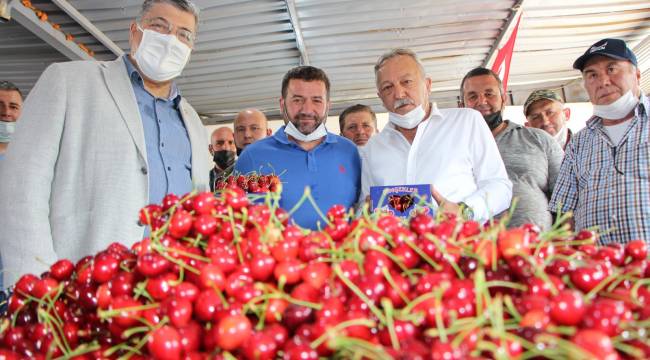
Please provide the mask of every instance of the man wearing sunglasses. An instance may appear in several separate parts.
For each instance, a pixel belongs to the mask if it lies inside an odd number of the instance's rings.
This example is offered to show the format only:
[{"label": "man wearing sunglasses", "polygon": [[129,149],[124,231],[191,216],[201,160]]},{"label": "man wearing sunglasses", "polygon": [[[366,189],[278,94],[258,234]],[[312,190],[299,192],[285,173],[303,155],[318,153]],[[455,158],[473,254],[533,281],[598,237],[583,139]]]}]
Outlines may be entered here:
[{"label": "man wearing sunglasses", "polygon": [[196,39],[198,9],[188,0],[145,0],[139,18],[131,23],[129,34],[130,54],[108,62],[81,61],[53,64],[46,69],[26,100],[20,126],[15,133],[0,176],[0,228],[0,247],[5,267],[5,285],[11,285],[19,274],[41,272],[58,259],[67,258],[75,261],[84,255],[98,252],[113,242],[121,242],[128,246],[142,238],[145,230],[137,222],[138,210],[147,204],[160,202],[166,193],[175,193],[181,196],[194,188],[207,189],[210,165],[207,134],[197,114],[182,96],[174,82],[187,63]]}]

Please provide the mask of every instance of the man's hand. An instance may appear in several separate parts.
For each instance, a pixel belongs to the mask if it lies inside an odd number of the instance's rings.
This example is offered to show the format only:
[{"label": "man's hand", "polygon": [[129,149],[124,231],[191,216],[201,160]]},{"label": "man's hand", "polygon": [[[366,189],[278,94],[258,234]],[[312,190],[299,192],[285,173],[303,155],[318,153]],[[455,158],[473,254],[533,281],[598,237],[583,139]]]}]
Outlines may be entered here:
[{"label": "man's hand", "polygon": [[438,205],[438,209],[444,213],[450,213],[456,215],[460,215],[460,208],[458,204],[450,201],[446,199],[437,191],[433,185],[431,187],[431,192],[432,196]]}]

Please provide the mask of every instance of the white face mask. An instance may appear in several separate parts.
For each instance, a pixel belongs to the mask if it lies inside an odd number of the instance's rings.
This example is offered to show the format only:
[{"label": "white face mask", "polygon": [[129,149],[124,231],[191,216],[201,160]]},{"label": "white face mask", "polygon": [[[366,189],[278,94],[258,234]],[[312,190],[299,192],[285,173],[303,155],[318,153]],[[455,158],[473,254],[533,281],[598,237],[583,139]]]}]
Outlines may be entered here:
[{"label": "white face mask", "polygon": [[187,63],[191,52],[190,47],[178,40],[175,35],[166,35],[147,29],[143,30],[138,25],[138,29],[143,33],[141,41],[134,55],[134,57],[140,69],[144,74],[148,78],[155,81],[162,82],[170,80],[180,75]]},{"label": "white face mask", "polygon": [[568,128],[565,124],[560,130],[560,131],[553,136],[556,141],[557,142],[558,142],[563,148],[566,143],[568,131]]},{"label": "white face mask", "polygon": [[611,104],[605,105],[593,105],[593,113],[598,117],[609,120],[614,120],[623,119],[632,112],[639,102],[639,98],[634,96],[631,90],[628,90],[625,94]]},{"label": "white face mask", "polygon": [[286,134],[291,136],[297,140],[303,142],[311,142],[319,139],[327,135],[327,131],[324,122],[319,125],[314,131],[307,135],[300,132],[294,125],[290,120],[285,127],[284,131]]},{"label": "white face mask", "polygon": [[407,129],[412,129],[416,127],[425,117],[426,113],[421,104],[414,109],[403,115],[392,112],[389,112],[389,121],[395,125],[402,128]]},{"label": "white face mask", "polygon": [[0,121],[0,142],[3,143],[9,143],[15,130],[16,123],[12,122]]}]

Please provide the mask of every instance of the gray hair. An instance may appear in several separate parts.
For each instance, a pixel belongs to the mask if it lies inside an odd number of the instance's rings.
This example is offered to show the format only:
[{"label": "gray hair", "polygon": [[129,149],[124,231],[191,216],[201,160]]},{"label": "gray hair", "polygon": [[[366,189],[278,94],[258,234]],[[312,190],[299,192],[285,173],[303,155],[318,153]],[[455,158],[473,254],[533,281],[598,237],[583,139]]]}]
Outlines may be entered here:
[{"label": "gray hair", "polygon": [[200,9],[190,0],[145,0],[142,5],[140,15],[140,19],[156,4],[162,3],[171,5],[183,11],[190,13],[194,16],[197,29],[198,27]]},{"label": "gray hair", "polygon": [[376,63],[374,69],[375,77],[377,80],[377,73],[386,62],[391,59],[395,57],[402,56],[407,56],[413,59],[416,63],[420,71],[423,79],[426,75],[424,67],[422,63],[414,51],[406,48],[397,48],[385,53],[380,57]]},{"label": "gray hair", "polygon": [[22,100],[23,96],[23,95],[19,88],[13,83],[9,81],[0,81],[0,91],[17,91],[20,96]]}]

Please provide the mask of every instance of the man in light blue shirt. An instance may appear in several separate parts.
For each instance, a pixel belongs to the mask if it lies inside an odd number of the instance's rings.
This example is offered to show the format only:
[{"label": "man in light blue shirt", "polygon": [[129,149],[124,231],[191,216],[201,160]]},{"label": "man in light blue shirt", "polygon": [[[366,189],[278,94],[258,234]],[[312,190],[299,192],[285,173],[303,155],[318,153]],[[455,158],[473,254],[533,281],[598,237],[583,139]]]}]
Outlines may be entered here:
[{"label": "man in light blue shirt", "polygon": [[[292,210],[308,188],[319,209],[324,213],[332,206],[336,204],[352,207],[358,198],[360,185],[360,158],[356,147],[350,140],[328,132],[324,126],[330,104],[329,99],[330,83],[325,73],[320,69],[309,66],[300,66],[290,70],[283,78],[280,104],[286,125],[280,128],[273,136],[262,139],[248,146],[241,154],[235,166],[235,172],[242,173],[257,172],[263,174],[273,173],[280,176],[283,185],[280,206],[287,210]],[[305,202],[293,213],[292,218],[295,223],[306,228],[316,229],[325,225],[325,221],[309,202]]]},{"label": "man in light blue shirt", "polygon": [[179,104],[181,96],[175,83],[171,83],[170,95],[166,97],[157,97],[151,94],[145,87],[142,77],[127,56],[123,57],[136,98],[143,126],[146,148],[147,160],[149,167],[149,203],[160,203],[163,197],[168,193],[173,193],[180,196],[192,190],[191,175],[191,147],[190,140],[179,111]]}]

